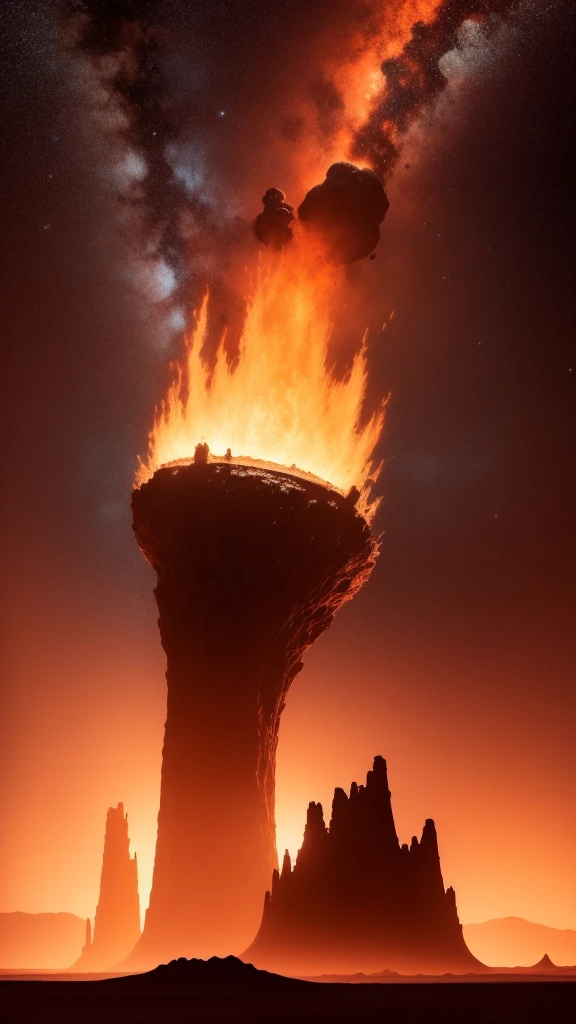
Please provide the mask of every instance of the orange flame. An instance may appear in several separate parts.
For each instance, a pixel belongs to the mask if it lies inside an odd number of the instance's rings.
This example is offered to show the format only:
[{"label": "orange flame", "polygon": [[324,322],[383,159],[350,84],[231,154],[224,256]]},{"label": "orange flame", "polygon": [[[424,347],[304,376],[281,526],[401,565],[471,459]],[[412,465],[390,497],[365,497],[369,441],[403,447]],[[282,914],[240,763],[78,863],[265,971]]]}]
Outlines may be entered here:
[{"label": "orange flame", "polygon": [[249,300],[237,361],[231,365],[225,353],[225,335],[221,340],[214,368],[211,372],[201,354],[206,333],[209,299],[206,294],[187,348],[186,358],[158,411],[150,436],[147,459],[141,460],[136,485],[146,482],[161,465],[192,460],[197,443],[206,442],[213,456],[223,458],[228,448],[240,462],[255,460],[318,478],[346,493],[353,485],[363,492],[363,508],[368,511],[368,483],[378,472],[372,473],[372,454],[383,425],[384,403],[363,424],[362,410],[366,387],[366,336],[358,350],[345,379],[336,379],[327,362],[332,328],[331,301],[345,273],[294,242],[287,253],[262,255],[255,288]]}]

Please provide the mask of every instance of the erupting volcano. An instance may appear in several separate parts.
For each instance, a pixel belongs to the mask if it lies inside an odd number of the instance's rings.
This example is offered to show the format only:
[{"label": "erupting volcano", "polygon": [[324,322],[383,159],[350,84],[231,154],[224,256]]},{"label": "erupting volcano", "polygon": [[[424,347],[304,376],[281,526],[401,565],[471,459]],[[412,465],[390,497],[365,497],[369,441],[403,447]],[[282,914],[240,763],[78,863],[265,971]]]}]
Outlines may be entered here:
[{"label": "erupting volcano", "polygon": [[371,452],[382,425],[382,408],[362,426],[366,355],[362,348],[344,380],[334,379],[326,364],[330,333],[329,290],[325,265],[299,256],[282,258],[262,273],[249,306],[237,363],[230,367],[221,348],[212,376],[202,361],[201,348],[206,329],[207,301],[201,311],[184,373],[180,372],[151,434],[151,448],[132,498],[135,534],[141,550],[158,575],[156,594],[162,643],[167,656],[168,693],[157,844],[151,897],[143,935],[128,963],[146,966],[172,957],[238,953],[256,934],[263,895],[276,862],[274,807],[275,761],[280,719],[288,689],[302,666],[302,655],[329,625],[339,607],[357,592],[371,572],[378,549],[369,527],[370,509],[366,488]]}]

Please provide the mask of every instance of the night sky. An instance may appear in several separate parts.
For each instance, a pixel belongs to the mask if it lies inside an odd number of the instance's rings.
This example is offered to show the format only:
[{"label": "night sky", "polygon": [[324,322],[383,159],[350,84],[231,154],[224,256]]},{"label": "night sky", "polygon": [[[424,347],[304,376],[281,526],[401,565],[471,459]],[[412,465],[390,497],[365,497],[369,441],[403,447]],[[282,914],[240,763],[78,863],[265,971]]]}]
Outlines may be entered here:
[{"label": "night sky", "polygon": [[[376,752],[386,756],[399,835],[404,843],[432,816],[437,823],[445,883],[454,885],[462,922],[512,915],[576,929],[575,577],[574,484],[576,349],[574,315],[574,213],[568,84],[575,44],[569,0],[532,1],[483,41],[473,32],[445,62],[448,87],[410,132],[388,190],[391,203],[376,260],[354,268],[369,328],[369,405],[390,391],[381,455],[380,561],[369,583],[314,648],[290,694],[281,729],[277,790],[279,845],[296,849],[309,799],[329,801],[333,787],[361,779]],[[163,656],[155,623],[152,575],[132,539],[129,501],[134,472],[181,340],[161,308],[144,295],[135,268],[135,244],[109,188],[110,142],[92,121],[76,54],[60,40],[53,4],[20,0],[2,4],[2,172],[3,230],[2,701],[0,795],[0,910],[94,912],[106,808],[124,800],[141,866],[144,908],[151,876],[165,697]],[[291,91],[346,7],[337,0],[305,4],[172,2],[164,4],[166,76],[183,120],[179,161],[199,174],[197,195],[206,203],[225,242],[189,251],[198,278],[226,279],[229,245],[254,263],[258,251],[247,228],[268,185],[282,186],[297,203],[303,196],[299,155],[283,163],[274,136],[290,114]]]}]

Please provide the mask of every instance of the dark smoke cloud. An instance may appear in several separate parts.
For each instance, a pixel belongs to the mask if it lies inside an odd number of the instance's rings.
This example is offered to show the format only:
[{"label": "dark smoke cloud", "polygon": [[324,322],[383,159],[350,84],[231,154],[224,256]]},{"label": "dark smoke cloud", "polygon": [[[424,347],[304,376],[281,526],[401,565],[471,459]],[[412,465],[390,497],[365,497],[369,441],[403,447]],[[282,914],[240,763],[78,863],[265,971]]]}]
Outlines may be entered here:
[{"label": "dark smoke cloud", "polygon": [[[379,227],[389,207],[389,203],[381,181],[371,169],[361,169],[344,160],[330,165],[324,181],[310,190],[298,208],[298,216],[304,228],[315,233],[322,242],[326,259],[334,263],[349,264],[368,257],[374,258],[373,252],[380,239]],[[293,207],[285,201],[285,196],[281,189],[270,187],[263,197],[264,210],[255,219],[254,230],[258,240],[274,249],[281,249],[293,239],[293,232],[290,226],[294,219]]]},{"label": "dark smoke cloud", "polygon": [[264,209],[256,218],[254,224],[255,233],[258,240],[277,249],[281,249],[293,239],[293,232],[290,226],[294,219],[293,207],[285,201],[286,197],[283,191],[274,187],[268,188],[262,199]]},{"label": "dark smoke cloud", "polygon": [[[379,241],[379,226],[388,208],[388,201],[381,183],[390,176],[399,157],[405,133],[427,106],[431,105],[443,90],[447,81],[441,67],[441,59],[459,44],[458,33],[466,20],[475,20],[487,33],[520,6],[521,0],[444,0],[429,22],[417,22],[413,25],[410,39],[399,56],[385,60],[381,67],[386,79],[386,93],[356,134],[351,149],[351,156],[371,164],[373,171],[360,170],[352,164],[341,162],[329,168],[325,181],[311,190],[298,208],[298,216],[305,226],[315,228],[325,241],[330,258],[342,263],[351,263],[370,255]],[[309,93],[317,112],[317,129],[320,137],[336,133],[346,109],[336,84],[319,75],[310,86]],[[305,125],[294,121],[286,135],[297,143]],[[377,36],[369,18],[366,24],[366,34]],[[258,237],[268,245],[272,240],[256,230]]]},{"label": "dark smoke cloud", "polygon": [[347,162],[337,162],[328,169],[325,181],[310,190],[297,210],[300,220],[307,228],[314,229],[322,238],[331,259],[339,263],[349,264],[370,255],[378,243],[380,236],[379,226],[388,210],[389,203],[380,180],[374,172],[368,169],[360,169]]},{"label": "dark smoke cloud", "polygon": [[472,19],[481,23],[488,30],[501,19],[512,13],[520,4],[520,0],[444,0],[429,23],[418,22],[413,26],[411,38],[399,56],[383,61],[382,70],[386,78],[386,94],[356,135],[352,156],[367,159],[384,181],[389,176],[399,156],[402,136],[421,113],[443,90],[446,80],[439,65],[440,59],[458,44],[458,32],[465,20]]},{"label": "dark smoke cloud", "polygon": [[[325,19],[324,3],[315,0],[297,17],[287,0],[272,0],[262,17],[229,0],[207,5],[200,0],[171,4],[163,0],[55,0],[74,51],[87,65],[98,88],[93,103],[100,113],[109,112],[110,130],[138,168],[120,185],[119,196],[139,235],[134,250],[135,263],[146,263],[155,282],[161,281],[155,300],[182,324],[209,281],[212,293],[209,333],[219,334],[225,325],[232,338],[244,306],[231,281],[247,246],[252,188],[261,188],[261,168],[255,156],[269,124],[253,112],[256,79],[276,84],[278,63],[299,52],[300,41],[318,37]],[[356,135],[351,157],[371,164],[382,180],[390,174],[399,153],[403,133],[446,84],[438,60],[457,44],[458,31],[464,19],[473,18],[488,26],[520,5],[518,0],[444,0],[429,24],[418,23],[401,55],[384,63],[387,93]],[[380,218],[360,196],[357,177],[337,183],[329,177],[301,203],[301,220],[320,229],[344,263],[370,254],[378,240]],[[306,95],[316,111],[315,131],[319,147],[327,144],[338,131],[346,112],[337,81],[318,68],[308,81]],[[289,94],[278,84],[271,123],[283,109],[282,137],[286,142],[288,188],[297,184],[289,155],[306,145],[306,124],[296,102],[292,110]],[[340,0],[335,6],[340,38],[360,25],[366,45],[377,44],[378,24],[372,3],[363,0],[349,4]],[[287,211],[268,203],[255,231],[261,240],[280,246],[290,239]],[[219,134],[210,115],[213,93],[224,95],[221,123],[235,128]],[[187,156],[204,147],[209,170],[205,180]],[[189,70],[203,62],[209,73],[201,86]],[[180,37],[194,41],[193,62],[179,47]],[[269,157],[270,181],[278,180],[281,161]],[[340,210],[338,232],[330,226],[330,209]],[[300,66],[304,81],[307,75],[305,46]],[[228,123],[228,109],[236,111]],[[284,29],[278,42],[277,27]]]}]

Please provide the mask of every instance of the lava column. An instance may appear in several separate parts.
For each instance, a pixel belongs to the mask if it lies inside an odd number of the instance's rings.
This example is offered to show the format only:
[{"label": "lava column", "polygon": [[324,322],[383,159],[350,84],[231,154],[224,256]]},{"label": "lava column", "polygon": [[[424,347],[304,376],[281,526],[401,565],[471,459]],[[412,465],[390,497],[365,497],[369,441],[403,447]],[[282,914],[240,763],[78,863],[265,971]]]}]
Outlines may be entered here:
[{"label": "lava column", "polygon": [[360,588],[372,569],[377,548],[365,520],[352,500],[321,484],[278,471],[230,462],[201,460],[189,465],[161,468],[133,494],[134,529],[139,546],[157,574],[156,596],[162,644],[167,655],[167,714],[163,752],[160,807],[152,891],[143,934],[129,962],[146,966],[177,956],[201,956],[239,953],[257,932],[264,893],[276,862],[274,811],[275,763],[279,723],[288,689],[302,666],[302,654],[330,624],[337,609]]}]

